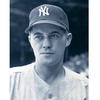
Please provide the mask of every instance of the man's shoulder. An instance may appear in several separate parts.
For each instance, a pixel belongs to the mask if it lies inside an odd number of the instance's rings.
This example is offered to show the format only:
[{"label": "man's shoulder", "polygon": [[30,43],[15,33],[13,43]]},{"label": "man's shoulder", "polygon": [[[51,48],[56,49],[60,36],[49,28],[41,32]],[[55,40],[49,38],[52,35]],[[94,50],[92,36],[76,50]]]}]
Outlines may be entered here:
[{"label": "man's shoulder", "polygon": [[33,78],[32,74],[33,76],[32,70],[33,72],[34,63],[33,63],[26,65],[22,66],[18,66],[16,67],[10,68],[10,91],[13,96],[13,91],[16,91],[19,90],[15,87],[20,87],[20,89],[24,87],[24,86],[28,86],[26,85],[30,83],[30,85]]},{"label": "man's shoulder", "polygon": [[34,64],[35,63],[31,63],[31,64],[24,65],[22,66],[18,66],[11,68],[10,69],[10,74],[18,73],[22,73],[26,72],[31,69],[33,68]]},{"label": "man's shoulder", "polygon": [[66,77],[67,77],[71,80],[75,81],[79,81],[82,82],[86,87],[88,84],[88,79],[84,76],[80,75],[80,74],[75,72],[71,70],[66,67],[64,67],[65,69]]}]

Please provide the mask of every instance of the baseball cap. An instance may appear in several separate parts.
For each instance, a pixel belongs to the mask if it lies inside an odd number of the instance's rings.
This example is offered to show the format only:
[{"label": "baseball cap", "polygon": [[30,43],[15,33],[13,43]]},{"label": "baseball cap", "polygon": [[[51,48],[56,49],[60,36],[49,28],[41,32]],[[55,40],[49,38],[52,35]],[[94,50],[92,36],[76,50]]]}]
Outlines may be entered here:
[{"label": "baseball cap", "polygon": [[41,5],[37,7],[32,9],[29,15],[29,26],[26,28],[25,33],[29,33],[29,32],[34,25],[39,24],[46,23],[56,25],[61,27],[68,30],[66,31],[69,31],[69,24],[67,15],[62,8],[59,7],[54,5],[46,4],[42,4],[44,5]]}]

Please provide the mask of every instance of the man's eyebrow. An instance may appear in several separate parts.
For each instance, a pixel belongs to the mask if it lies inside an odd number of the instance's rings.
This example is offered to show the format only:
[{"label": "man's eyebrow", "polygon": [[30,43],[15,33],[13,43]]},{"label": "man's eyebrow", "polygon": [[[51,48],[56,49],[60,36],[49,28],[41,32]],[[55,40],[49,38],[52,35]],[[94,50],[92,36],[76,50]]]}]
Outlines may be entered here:
[{"label": "man's eyebrow", "polygon": [[35,33],[32,34],[34,35],[41,35],[43,34],[39,32],[35,32]]},{"label": "man's eyebrow", "polygon": [[57,31],[54,31],[49,34],[55,34],[55,33],[59,35],[62,35],[62,33]]}]

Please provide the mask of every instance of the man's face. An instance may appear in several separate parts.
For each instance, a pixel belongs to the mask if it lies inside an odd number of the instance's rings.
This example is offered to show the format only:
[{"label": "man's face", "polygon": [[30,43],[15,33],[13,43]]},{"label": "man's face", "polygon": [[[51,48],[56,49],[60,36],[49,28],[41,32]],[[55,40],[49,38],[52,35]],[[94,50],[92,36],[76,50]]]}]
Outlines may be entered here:
[{"label": "man's face", "polygon": [[67,46],[71,43],[68,43],[72,40],[70,39],[66,39],[69,38],[68,33],[67,34],[65,33],[66,31],[59,27],[54,25],[48,24],[37,24],[39,25],[35,25],[32,29],[29,34],[29,40],[35,55],[36,61],[37,63],[41,64],[54,65],[62,61],[63,61],[64,53],[66,46]]}]

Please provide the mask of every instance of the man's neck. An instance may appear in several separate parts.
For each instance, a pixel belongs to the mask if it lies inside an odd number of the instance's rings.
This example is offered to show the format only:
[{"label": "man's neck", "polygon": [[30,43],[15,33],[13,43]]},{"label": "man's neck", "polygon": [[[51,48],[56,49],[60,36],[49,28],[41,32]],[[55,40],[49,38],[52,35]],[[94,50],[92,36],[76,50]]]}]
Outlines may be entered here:
[{"label": "man's neck", "polygon": [[35,69],[35,70],[39,77],[43,79],[43,80],[49,84],[52,84],[59,74],[59,76],[61,76],[63,72],[63,67],[62,69],[63,63],[60,63],[55,65],[50,66],[40,65],[41,64],[36,64]]}]

